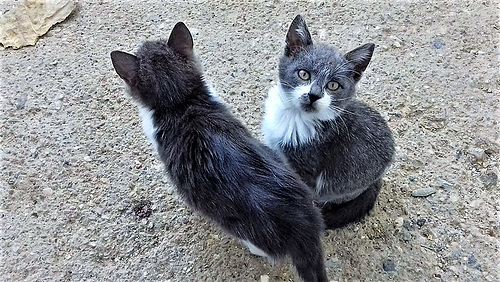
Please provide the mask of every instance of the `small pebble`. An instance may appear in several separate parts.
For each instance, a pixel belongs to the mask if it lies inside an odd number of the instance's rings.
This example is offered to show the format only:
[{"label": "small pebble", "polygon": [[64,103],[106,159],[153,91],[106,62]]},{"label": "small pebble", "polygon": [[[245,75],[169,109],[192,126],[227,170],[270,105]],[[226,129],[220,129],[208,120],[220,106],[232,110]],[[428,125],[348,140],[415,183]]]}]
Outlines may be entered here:
[{"label": "small pebble", "polygon": [[50,196],[55,192],[50,188],[47,187],[43,189],[42,192],[45,196]]},{"label": "small pebble", "polygon": [[83,161],[89,162],[93,159],[89,156],[85,156],[83,159],[85,160]]},{"label": "small pebble", "polygon": [[497,153],[497,150],[496,150],[492,148],[489,148],[483,151],[487,154],[485,155],[488,155],[489,156],[494,154]]},{"label": "small pebble", "polygon": [[479,148],[471,148],[470,151],[470,153],[474,156],[475,160],[473,161],[478,162],[482,162],[484,160],[485,154],[484,150],[483,150]]},{"label": "small pebble", "polygon": [[439,177],[437,180],[438,187],[444,189],[448,190],[453,188],[453,184],[444,179]]},{"label": "small pebble", "polygon": [[158,15],[154,15],[149,18],[149,19],[151,22],[156,23],[160,21],[160,17]]},{"label": "small pebble", "polygon": [[383,267],[384,271],[389,272],[396,271],[395,264],[391,259],[388,259],[383,262]]},{"label": "small pebble", "polygon": [[269,282],[269,276],[267,275],[261,275],[260,277],[260,281],[263,282]]},{"label": "small pebble", "polygon": [[482,269],[481,265],[479,264],[477,260],[473,254],[471,254],[467,260],[468,265],[477,269],[480,270]]},{"label": "small pebble", "polygon": [[460,259],[461,255],[461,250],[456,250],[452,252],[452,255],[453,259],[458,260]]},{"label": "small pebble", "polygon": [[396,228],[401,228],[403,225],[404,221],[403,217],[399,217],[395,220],[394,224]]},{"label": "small pebble", "polygon": [[104,210],[102,210],[104,209],[100,207],[96,207],[95,209],[94,207],[94,213],[95,211],[98,215],[102,215]]},{"label": "small pebble", "polygon": [[417,220],[416,223],[419,227],[421,227],[426,223],[426,219],[422,218],[421,218]]},{"label": "small pebble", "polygon": [[473,254],[468,258],[468,264],[472,266],[476,264],[477,262],[477,260]]},{"label": "small pebble", "polygon": [[439,49],[441,49],[443,45],[443,43],[439,40],[435,40],[433,43],[434,48]]},{"label": "small pebble", "polygon": [[470,204],[470,206],[474,208],[478,208],[485,203],[484,202],[482,199],[477,199],[473,200]]},{"label": "small pebble", "polygon": [[15,245],[12,245],[11,249],[14,253],[18,253],[18,252],[21,248],[21,246],[17,244],[13,244]]},{"label": "small pebble", "polygon": [[482,176],[480,178],[483,183],[484,187],[489,189],[496,186],[498,182],[498,177],[496,173],[491,171]]},{"label": "small pebble", "polygon": [[191,34],[196,35],[200,34],[199,33],[199,29],[195,28],[190,28],[190,30]]},{"label": "small pebble", "polygon": [[25,105],[27,101],[27,96],[21,96],[23,97],[19,97],[16,101],[15,105],[17,110],[21,110],[25,108]]},{"label": "small pebble", "polygon": [[406,230],[411,231],[415,230],[415,226],[408,220],[404,220],[403,225],[403,226]]},{"label": "small pebble", "polygon": [[150,217],[152,213],[152,207],[151,209],[152,203],[152,202],[148,200],[143,200],[139,202],[133,209],[134,214],[140,219],[144,219]]},{"label": "small pebble", "polygon": [[455,194],[451,194],[453,195],[450,195],[450,202],[455,203],[459,201],[459,196]]},{"label": "small pebble", "polygon": [[413,191],[411,195],[414,197],[426,197],[431,195],[435,193],[437,191],[433,188],[420,188],[422,189],[418,189],[414,191]]}]

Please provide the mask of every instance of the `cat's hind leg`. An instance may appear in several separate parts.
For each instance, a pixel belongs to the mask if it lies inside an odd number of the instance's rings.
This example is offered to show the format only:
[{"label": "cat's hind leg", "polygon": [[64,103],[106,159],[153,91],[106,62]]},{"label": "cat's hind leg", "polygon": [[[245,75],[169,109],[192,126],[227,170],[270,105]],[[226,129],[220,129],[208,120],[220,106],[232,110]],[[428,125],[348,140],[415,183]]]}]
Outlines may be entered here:
[{"label": "cat's hind leg", "polygon": [[372,184],[362,193],[357,197],[349,201],[339,204],[332,203],[328,202],[321,206],[321,212],[322,212],[326,229],[334,229],[343,227],[351,223],[357,222],[361,220],[366,216],[367,216],[374,206],[381,187],[381,180],[378,180]]}]

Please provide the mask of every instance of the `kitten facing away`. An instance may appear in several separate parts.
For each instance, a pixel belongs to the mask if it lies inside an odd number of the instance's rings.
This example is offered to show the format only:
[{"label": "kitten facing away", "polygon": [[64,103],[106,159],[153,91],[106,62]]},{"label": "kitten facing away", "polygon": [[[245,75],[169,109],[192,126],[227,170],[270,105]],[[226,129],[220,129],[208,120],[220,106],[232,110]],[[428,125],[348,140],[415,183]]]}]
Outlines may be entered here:
[{"label": "kitten facing away", "polygon": [[381,179],[385,170],[391,163],[394,153],[394,142],[389,128],[379,113],[360,101],[354,99],[356,85],[369,63],[374,50],[374,44],[366,44],[343,55],[331,46],[313,44],[309,31],[303,19],[299,14],[293,21],[287,34],[285,51],[279,63],[279,83],[270,89],[265,105],[265,113],[262,125],[262,132],[264,143],[274,150],[284,154],[293,168],[316,193],[316,200],[321,208],[326,228],[330,229],[339,228],[361,219],[367,215],[374,205],[381,187]]},{"label": "kitten facing away", "polygon": [[167,42],[161,41],[150,41],[143,44],[135,55],[113,50],[111,57],[116,72],[126,83],[129,94],[138,105],[145,133],[152,141],[158,154],[165,166],[167,173],[184,201],[195,210],[209,218],[227,232],[238,238],[255,254],[268,257],[273,260],[289,256],[299,275],[304,281],[327,281],[320,236],[324,230],[320,210],[313,204],[313,195],[309,189],[278,155],[252,137],[248,130],[241,124],[215,96],[205,82],[201,68],[193,51],[192,35],[183,23],[176,23]]}]

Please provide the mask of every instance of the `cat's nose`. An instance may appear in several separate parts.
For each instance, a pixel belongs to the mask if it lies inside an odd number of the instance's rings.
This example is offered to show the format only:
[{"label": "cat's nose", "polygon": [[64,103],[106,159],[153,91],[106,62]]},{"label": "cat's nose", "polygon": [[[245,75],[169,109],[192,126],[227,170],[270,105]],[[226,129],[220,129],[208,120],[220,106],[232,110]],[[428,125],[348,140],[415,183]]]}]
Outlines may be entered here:
[{"label": "cat's nose", "polygon": [[310,93],[308,95],[310,103],[312,104],[313,103],[321,98],[322,97],[316,94]]}]

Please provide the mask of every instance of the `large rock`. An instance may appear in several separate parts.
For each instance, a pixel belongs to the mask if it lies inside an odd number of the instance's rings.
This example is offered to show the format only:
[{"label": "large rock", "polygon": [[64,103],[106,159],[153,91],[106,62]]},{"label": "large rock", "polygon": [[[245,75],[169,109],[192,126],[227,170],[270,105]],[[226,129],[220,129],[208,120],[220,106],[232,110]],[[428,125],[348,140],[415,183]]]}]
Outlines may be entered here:
[{"label": "large rock", "polygon": [[40,36],[44,35],[51,27],[67,18],[75,8],[76,4],[74,0],[25,0],[25,2],[16,8],[5,13],[0,20],[0,42],[4,48],[10,47],[17,49],[21,47],[35,44]]}]

